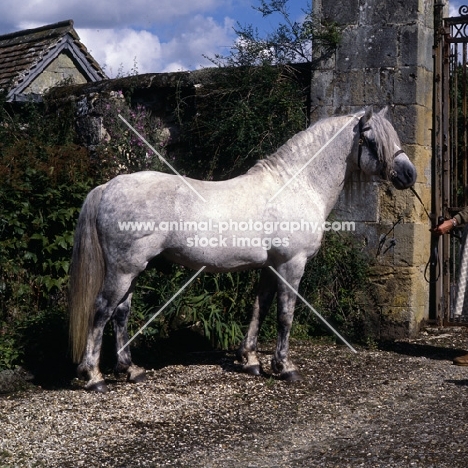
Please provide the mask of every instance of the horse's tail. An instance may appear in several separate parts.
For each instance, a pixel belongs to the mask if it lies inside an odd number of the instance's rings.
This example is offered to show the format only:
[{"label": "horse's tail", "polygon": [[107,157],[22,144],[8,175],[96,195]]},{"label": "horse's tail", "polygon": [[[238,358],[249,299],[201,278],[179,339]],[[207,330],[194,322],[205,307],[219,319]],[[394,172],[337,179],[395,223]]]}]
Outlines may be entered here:
[{"label": "horse's tail", "polygon": [[104,186],[104,184],[92,190],[87,196],[79,216],[74,238],[74,243],[70,271],[68,302],[69,310],[69,333],[70,345],[73,362],[78,363],[82,358],[86,344],[88,329],[94,318],[94,305],[96,297],[100,290],[104,279],[105,267],[103,255],[96,228],[96,218]]}]

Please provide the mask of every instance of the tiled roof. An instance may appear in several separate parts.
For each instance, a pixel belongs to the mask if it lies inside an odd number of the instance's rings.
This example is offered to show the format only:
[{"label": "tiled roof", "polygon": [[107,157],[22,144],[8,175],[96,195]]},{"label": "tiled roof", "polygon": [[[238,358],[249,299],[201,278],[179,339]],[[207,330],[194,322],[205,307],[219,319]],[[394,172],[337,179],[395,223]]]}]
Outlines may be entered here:
[{"label": "tiled roof", "polygon": [[8,90],[11,94],[15,88],[18,93],[23,89],[65,48],[69,50],[88,76],[90,81],[97,81],[107,77],[99,65],[80,41],[79,37],[74,29],[72,20],[68,20],[38,28],[20,31],[0,36],[0,89]]}]

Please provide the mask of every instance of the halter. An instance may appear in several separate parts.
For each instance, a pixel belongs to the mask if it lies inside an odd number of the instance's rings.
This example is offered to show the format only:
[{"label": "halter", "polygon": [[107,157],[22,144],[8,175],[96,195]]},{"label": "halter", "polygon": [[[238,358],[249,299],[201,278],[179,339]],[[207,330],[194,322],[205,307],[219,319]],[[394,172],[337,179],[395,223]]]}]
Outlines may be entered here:
[{"label": "halter", "polygon": [[[358,167],[361,171],[361,168],[362,148],[364,144],[369,148],[369,142],[366,136],[365,137],[365,132],[372,130],[370,126],[363,127],[361,120],[359,122],[359,134],[358,159]],[[394,153],[393,158],[394,159],[400,154],[404,153],[404,150],[400,149]],[[386,165],[384,162],[384,168],[382,169],[382,173],[385,173]],[[394,170],[390,175],[395,176]]]}]

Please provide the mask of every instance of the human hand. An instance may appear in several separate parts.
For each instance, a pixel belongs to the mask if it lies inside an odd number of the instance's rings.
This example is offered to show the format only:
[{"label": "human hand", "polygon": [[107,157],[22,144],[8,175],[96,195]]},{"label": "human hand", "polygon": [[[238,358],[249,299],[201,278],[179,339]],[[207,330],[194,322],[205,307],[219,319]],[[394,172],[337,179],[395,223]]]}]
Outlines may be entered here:
[{"label": "human hand", "polygon": [[445,220],[444,222],[433,229],[432,230],[433,233],[437,235],[442,235],[447,233],[451,231],[456,225],[456,221],[453,219],[448,219],[450,220]]}]

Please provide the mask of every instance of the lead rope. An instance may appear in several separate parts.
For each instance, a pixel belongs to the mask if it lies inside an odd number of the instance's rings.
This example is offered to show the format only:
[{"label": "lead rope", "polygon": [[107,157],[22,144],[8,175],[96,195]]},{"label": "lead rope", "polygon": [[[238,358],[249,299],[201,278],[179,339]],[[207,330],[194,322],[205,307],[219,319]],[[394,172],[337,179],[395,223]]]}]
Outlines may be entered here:
[{"label": "lead rope", "polygon": [[425,212],[428,217],[428,219],[432,219],[432,215],[429,213],[424,204],[418,193],[415,190],[413,186],[411,186],[410,189],[412,192],[420,202]]},{"label": "lead rope", "polygon": [[[437,236],[437,242],[434,242],[434,246],[430,254],[430,256],[424,270],[424,278],[427,283],[431,284],[437,282],[440,277],[441,273],[441,267],[439,258],[438,245],[439,244],[438,240],[439,236]],[[424,204],[418,193],[415,190],[413,186],[409,188],[419,201],[421,204],[429,220],[434,221],[434,216],[429,213]],[[428,273],[429,267],[436,269],[437,268],[436,272],[435,279],[431,281],[430,277],[428,277]],[[444,222],[444,219],[441,215],[438,219],[438,225]],[[432,234],[433,237],[436,234]]]}]

